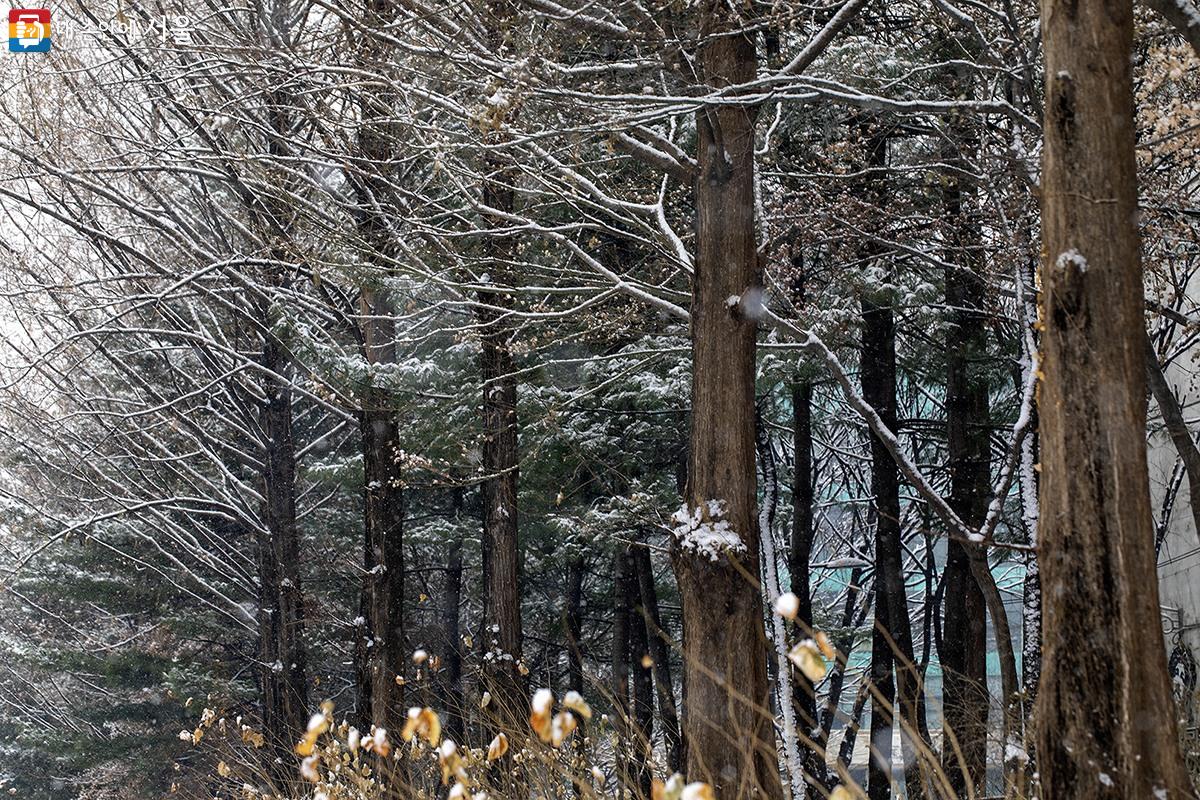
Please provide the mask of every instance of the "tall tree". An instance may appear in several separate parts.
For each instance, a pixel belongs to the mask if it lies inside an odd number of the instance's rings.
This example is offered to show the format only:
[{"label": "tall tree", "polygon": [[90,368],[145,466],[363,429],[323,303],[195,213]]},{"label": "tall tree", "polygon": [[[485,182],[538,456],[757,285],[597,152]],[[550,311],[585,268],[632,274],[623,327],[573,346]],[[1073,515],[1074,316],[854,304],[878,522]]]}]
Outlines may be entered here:
[{"label": "tall tree", "polygon": [[[913,741],[926,739],[924,693],[919,665],[915,658],[903,558],[899,472],[893,457],[879,437],[871,433],[871,491],[875,530],[875,561],[877,594],[875,636],[883,639],[873,643],[872,657],[887,658],[894,667],[896,696],[899,706],[906,756],[915,751]],[[889,430],[895,431],[898,417],[895,318],[890,298],[880,295],[876,287],[867,286],[861,299],[862,317],[861,381],[863,398],[871,405]],[[872,131],[867,139],[870,190],[883,208],[882,171],[887,163],[888,138],[878,131]],[[890,699],[882,693],[874,699],[872,715],[872,741],[876,743],[876,716],[882,713],[883,721],[892,719],[892,709],[885,706]],[[921,785],[918,763],[913,760],[907,773],[906,784],[911,798],[920,797]],[[876,248],[871,246],[869,257],[877,257]],[[877,678],[881,671],[872,667],[872,675]],[[890,652],[884,656],[884,643]],[[889,726],[888,747],[891,741]]]},{"label": "tall tree", "polygon": [[[815,535],[813,511],[814,501],[813,428],[812,424],[813,384],[810,379],[798,378],[791,384],[791,401],[793,416],[794,471],[792,492],[793,504],[793,522],[788,554],[788,566],[791,584],[790,589],[799,602],[796,620],[802,632],[812,631],[814,627],[811,575],[811,558]],[[818,718],[816,686],[801,671],[794,674],[793,701],[797,710],[800,728],[815,746],[802,745],[805,777],[818,785],[825,785],[829,779],[825,758],[826,736]]]},{"label": "tall tree", "polygon": [[1129,0],[1042,0],[1041,19],[1046,59],[1042,218],[1044,262],[1042,266],[1043,380],[1039,405],[1042,477],[1039,544],[1043,590],[1043,666],[1037,701],[1037,758],[1044,796],[1058,798],[1186,798],[1194,796],[1181,756],[1161,630],[1145,442],[1146,410],[1144,303],[1137,214],[1137,182],[1131,60],[1133,5]]},{"label": "tall tree", "polygon": [[[754,157],[755,106],[707,104],[696,113],[698,170],[695,180],[696,256],[692,287],[692,409],[687,482],[680,516],[687,519],[677,531],[672,556],[682,602],[684,689],[689,705],[683,723],[689,779],[709,781],[722,798],[746,797],[757,791],[772,799],[782,796],[771,716],[763,606],[756,576],[760,574],[756,513],[755,382],[756,322],[752,297],[762,289],[755,225]],[[752,82],[758,69],[754,34],[745,30],[737,12],[727,4],[707,0],[698,9],[701,40],[697,60],[703,82],[716,89]],[[728,530],[725,547],[714,547],[705,531]]]},{"label": "tall tree", "polygon": [[[365,731],[373,724],[397,731],[402,721],[402,686],[396,679],[403,666],[404,514],[403,466],[399,456],[399,428],[394,397],[386,386],[385,370],[396,362],[395,314],[385,286],[396,251],[388,223],[390,188],[397,177],[391,174],[397,133],[389,120],[396,97],[389,91],[369,90],[361,97],[361,122],[357,145],[362,177],[354,181],[357,202],[356,221],[365,251],[362,260],[367,269],[360,292],[356,332],[361,355],[367,364],[365,384],[360,388],[359,435],[363,466],[364,551],[361,614],[366,630],[356,632],[359,720]],[[397,11],[393,0],[370,0],[364,21],[371,30],[382,31]],[[386,61],[388,47],[375,35],[364,37],[362,60],[370,67]]]},{"label": "tall tree", "polygon": [[[522,628],[520,594],[521,569],[518,538],[518,503],[519,457],[516,369],[512,349],[514,332],[511,316],[513,297],[508,289],[513,283],[514,239],[501,229],[483,238],[486,272],[479,278],[484,287],[477,294],[476,314],[480,331],[480,357],[483,479],[482,488],[485,646],[495,657],[487,660],[487,678],[496,701],[491,705],[497,726],[513,731],[524,724],[526,704],[519,666],[522,656]],[[482,193],[486,224],[503,229],[516,204],[515,170],[503,154],[490,149],[483,160],[487,171]],[[510,56],[506,35],[515,9],[508,0],[495,0],[486,4],[484,25],[488,43],[493,53]],[[486,143],[495,147],[503,142],[502,121],[482,133]]]},{"label": "tall tree", "polygon": [[[946,133],[943,159],[948,166],[943,195],[946,212],[948,252],[945,286],[948,315],[946,385],[947,457],[950,476],[950,506],[969,527],[978,529],[986,518],[990,492],[989,387],[987,376],[987,334],[983,309],[986,285],[983,274],[981,230],[970,163],[979,141],[971,119],[952,113]],[[970,557],[960,540],[948,540],[942,591],[943,625],[939,654],[944,677],[944,726],[951,738],[944,737],[942,762],[949,781],[960,797],[972,796],[984,790],[989,699],[986,670],[987,631],[985,598],[971,571]],[[968,96],[971,78],[964,67],[956,67],[951,78],[953,96]]]}]

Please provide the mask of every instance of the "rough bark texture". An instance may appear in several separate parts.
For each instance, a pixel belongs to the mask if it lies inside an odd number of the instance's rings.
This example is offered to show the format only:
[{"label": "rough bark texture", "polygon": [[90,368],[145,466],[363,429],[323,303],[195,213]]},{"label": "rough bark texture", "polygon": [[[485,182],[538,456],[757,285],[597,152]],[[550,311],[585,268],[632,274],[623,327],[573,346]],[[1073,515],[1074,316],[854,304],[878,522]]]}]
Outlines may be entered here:
[{"label": "rough bark texture", "polygon": [[[946,300],[950,315],[947,339],[946,413],[950,490],[949,503],[961,520],[974,529],[980,528],[986,517],[990,496],[989,390],[986,359],[987,337],[984,312],[985,290],[981,261],[980,222],[975,210],[968,155],[976,149],[977,136],[968,124],[952,120],[950,142],[944,158],[952,166],[945,180],[944,202],[946,206],[951,267],[946,270]],[[943,631],[939,655],[944,674],[944,726],[957,745],[957,751],[945,740],[941,761],[949,782],[959,797],[973,796],[983,791],[986,774],[987,721],[989,705],[986,668],[987,635],[985,599],[971,572],[970,557],[960,542],[949,539],[943,578]]]},{"label": "rough bark texture", "polygon": [[[800,601],[796,619],[804,635],[813,630],[813,612],[810,579],[810,562],[815,533],[813,521],[814,482],[812,456],[812,383],[798,380],[792,387],[794,462],[793,489],[793,524],[788,557],[791,591]],[[806,738],[814,740],[815,747],[801,744],[805,775],[810,782],[824,787],[829,780],[824,754],[827,738],[818,720],[815,687],[801,671],[794,671],[793,702],[796,710],[797,726]]]},{"label": "rough bark texture", "polygon": [[[484,604],[487,629],[485,646],[497,656],[489,660],[487,678],[498,701],[497,708],[507,719],[497,720],[507,728],[523,722],[527,703],[517,665],[522,653],[522,632],[520,612],[520,568],[517,526],[518,447],[517,442],[516,383],[508,333],[503,327],[485,330],[482,345],[481,373],[484,380],[483,401],[483,469],[486,477],[483,482],[483,540],[485,568]],[[481,301],[488,303],[503,302],[497,294],[481,293]],[[480,312],[481,317],[491,317],[489,312]]]},{"label": "rough bark texture", "polygon": [[654,686],[646,620],[640,609],[639,602],[640,589],[636,566],[635,550],[644,550],[644,547],[632,547],[627,553],[628,566],[625,578],[626,582],[625,597],[629,609],[629,652],[632,687],[631,699],[632,723],[630,735],[630,754],[633,783],[640,797],[649,798],[651,793],[651,782],[653,775],[651,766],[654,704]]},{"label": "rough bark texture", "polygon": [[[378,289],[391,267],[389,256],[395,252],[386,218],[390,192],[388,169],[396,145],[395,132],[387,120],[394,97],[388,92],[368,91],[363,95],[357,150],[365,164],[364,177],[354,182],[357,204],[356,221],[370,270],[360,291],[358,331],[360,353],[370,368],[367,380],[359,391],[361,405],[359,414],[360,450],[363,458],[364,534],[363,576],[360,603],[363,629],[356,631],[356,664],[359,723],[365,731],[373,724],[397,731],[403,720],[402,690],[395,680],[404,663],[403,593],[404,579],[403,536],[404,498],[401,465],[397,459],[399,432],[392,395],[374,379],[376,365],[390,365],[396,361],[394,312],[386,295]],[[383,27],[395,12],[394,0],[371,0],[363,18],[368,26]],[[388,57],[387,48],[371,37],[366,37],[359,56],[370,65]]]},{"label": "rough bark texture", "polygon": [[614,751],[617,778],[614,790],[618,800],[628,795],[633,783],[634,770],[631,765],[634,760],[630,740],[631,724],[630,661],[631,611],[627,592],[629,583],[630,563],[627,551],[623,549],[614,554],[613,569],[613,617],[611,659],[611,690],[613,703],[613,726],[616,744]]},{"label": "rough bark texture", "polygon": [[291,759],[292,746],[302,733],[309,715],[306,654],[303,640],[304,614],[299,569],[299,533],[296,522],[295,495],[295,442],[293,437],[289,358],[282,344],[272,336],[267,336],[263,346],[261,364],[274,378],[268,378],[263,386],[267,401],[261,411],[262,438],[264,445],[263,487],[265,528],[260,534],[257,550],[260,590],[259,624],[260,628],[261,677],[264,730],[274,754]]},{"label": "rough bark texture", "polygon": [[[513,333],[508,311],[512,305],[511,294],[501,291],[479,291],[477,316],[481,327],[482,424],[484,605],[485,615],[485,646],[496,657],[488,659],[485,678],[496,701],[491,706],[494,724],[510,731],[523,730],[527,722],[528,702],[518,664],[522,656],[522,624],[520,610],[520,568],[517,497],[519,473],[517,382],[511,344]],[[505,214],[514,211],[513,169],[493,158],[488,166],[494,177],[484,184],[483,197],[485,205]],[[511,283],[512,240],[502,236],[490,236],[485,242],[491,280],[501,288]],[[489,36],[499,47],[505,18],[512,10],[506,3],[498,3]]]},{"label": "rough bark texture", "polygon": [[[691,508],[707,508],[709,501],[723,502],[723,515],[744,544],[744,552],[720,554],[716,561],[674,544],[672,558],[682,602],[684,679],[688,712],[684,721],[689,779],[710,782],[722,800],[747,797],[757,790],[768,799],[782,796],[770,705],[763,609],[757,577],[760,573],[758,532],[755,512],[756,472],[754,383],[756,325],[726,301],[761,285],[754,221],[754,130],[756,109],[742,105],[708,106],[697,112],[696,257],[691,310],[693,357],[692,410],[687,485],[683,501]],[[724,3],[706,2],[699,9],[702,44],[697,55],[704,80],[713,87],[749,82],[755,77],[757,61],[753,36],[736,32],[742,23]]]},{"label": "rough bark texture", "polygon": [[[896,694],[903,726],[902,740],[926,739],[926,728],[922,677],[915,658],[904,571],[900,516],[899,477],[895,463],[884,444],[871,435],[872,466],[871,487],[875,515],[876,607],[876,633],[888,641],[895,670]],[[897,415],[894,317],[890,307],[875,304],[869,297],[863,297],[862,376],[863,397],[873,407],[890,430],[895,430]],[[918,770],[912,769],[906,782],[910,798],[919,796],[921,783]],[[876,724],[872,721],[873,741]]]},{"label": "rough bark texture", "polygon": [[[391,393],[370,383],[361,393],[360,440],[364,472],[364,548],[362,604],[365,627],[359,639],[364,646],[359,661],[360,722],[366,731],[373,724],[397,731],[403,720],[402,691],[396,680],[404,665],[403,591],[405,570],[403,547],[404,496],[400,465],[397,460],[399,432]],[[372,290],[364,290],[360,298],[362,350],[369,365],[386,364],[395,362],[394,325],[388,307]]]},{"label": "rough bark texture", "polygon": [[1045,798],[1193,798],[1180,751],[1159,614],[1145,441],[1146,408],[1143,297],[1137,220],[1134,117],[1130,60],[1133,29],[1132,2],[1117,0],[1042,0],[1041,15],[1046,65],[1046,101],[1042,215],[1045,259],[1042,272],[1043,382],[1039,399],[1042,473],[1040,549],[1043,587],[1043,666],[1036,710],[1038,766]]},{"label": "rough bark texture", "polygon": [[663,628],[649,548],[641,547],[634,551],[635,564],[639,585],[641,605],[640,610],[647,628],[649,653],[653,661],[653,675],[666,754],[666,764],[670,772],[683,770],[680,724],[672,677],[670,640]]}]

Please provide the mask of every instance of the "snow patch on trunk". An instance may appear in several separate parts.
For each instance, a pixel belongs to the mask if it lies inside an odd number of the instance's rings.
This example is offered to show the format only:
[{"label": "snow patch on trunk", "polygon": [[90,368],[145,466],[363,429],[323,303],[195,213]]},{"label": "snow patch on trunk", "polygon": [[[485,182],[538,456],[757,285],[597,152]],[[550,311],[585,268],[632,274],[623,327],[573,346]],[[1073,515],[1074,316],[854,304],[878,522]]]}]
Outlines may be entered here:
[{"label": "snow patch on trunk", "polygon": [[724,551],[742,553],[746,551],[745,543],[724,517],[726,506],[723,500],[708,500],[698,506],[689,507],[686,503],[670,517],[675,526],[673,532],[683,549],[715,562]]}]

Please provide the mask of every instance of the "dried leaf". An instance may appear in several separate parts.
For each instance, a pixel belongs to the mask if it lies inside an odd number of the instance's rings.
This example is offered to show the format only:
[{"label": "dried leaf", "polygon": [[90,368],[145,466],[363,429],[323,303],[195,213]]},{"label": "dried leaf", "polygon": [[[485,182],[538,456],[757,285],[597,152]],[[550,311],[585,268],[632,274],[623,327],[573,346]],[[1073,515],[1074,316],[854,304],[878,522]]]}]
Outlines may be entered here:
[{"label": "dried leaf", "polygon": [[713,789],[709,784],[702,782],[693,782],[684,786],[680,795],[680,800],[715,800],[715,795]]},{"label": "dried leaf", "polygon": [[544,743],[550,743],[552,736],[552,710],[554,698],[550,689],[543,688],[537,690],[533,697],[531,705],[530,725]]},{"label": "dried leaf", "polygon": [[789,660],[793,662],[809,680],[815,683],[823,679],[827,672],[827,665],[821,655],[820,649],[816,642],[811,639],[806,639],[796,644],[788,653]]},{"label": "dried leaf", "polygon": [[441,736],[441,725],[439,716],[429,707],[411,707],[408,712],[405,725],[401,732],[401,738],[405,741],[412,741],[414,737],[419,736],[424,739],[430,744],[435,746],[439,743]]},{"label": "dried leaf", "polygon": [[491,762],[501,758],[506,754],[509,748],[508,740],[505,734],[501,732],[497,734],[489,745],[487,753],[487,761]]},{"label": "dried leaf", "polygon": [[592,719],[592,711],[590,707],[579,692],[575,691],[568,691],[562,701],[563,707],[569,709],[577,714],[586,721]]},{"label": "dried leaf", "polygon": [[836,660],[836,650],[833,646],[828,636],[823,632],[817,631],[814,637],[819,649],[826,659],[831,660]]}]

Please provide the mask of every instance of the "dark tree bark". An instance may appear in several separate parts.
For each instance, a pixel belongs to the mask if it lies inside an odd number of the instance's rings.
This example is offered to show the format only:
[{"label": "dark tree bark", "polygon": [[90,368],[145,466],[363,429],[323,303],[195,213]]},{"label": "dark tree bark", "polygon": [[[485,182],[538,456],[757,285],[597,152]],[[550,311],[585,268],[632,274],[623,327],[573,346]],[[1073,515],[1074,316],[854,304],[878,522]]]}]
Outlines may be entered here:
[{"label": "dark tree bark", "polygon": [[[443,688],[445,728],[445,735],[458,743],[465,741],[467,711],[462,687],[462,647],[460,627],[460,608],[462,600],[463,545],[461,537],[455,536],[449,546],[440,606],[440,626],[443,637],[443,644],[441,648],[442,668],[440,679]],[[456,490],[455,512],[457,517],[461,507],[461,490]]]},{"label": "dark tree bark", "polygon": [[[811,554],[815,535],[813,520],[814,482],[812,455],[812,382],[798,381],[792,385],[794,464],[793,487],[793,525],[788,557],[791,591],[800,601],[796,619],[802,632],[813,631],[813,612],[810,573]],[[818,720],[815,686],[801,671],[794,671],[793,699],[799,728],[808,739],[815,739],[816,747],[807,746],[801,739],[802,756],[806,779],[820,786],[827,786],[828,773],[824,754],[826,739]],[[813,737],[811,731],[820,731],[821,735]]]},{"label": "dark tree bark", "polygon": [[[291,763],[292,747],[304,731],[308,715],[307,657],[304,642],[304,611],[299,568],[300,548],[295,505],[295,444],[292,428],[292,400],[290,358],[281,342],[269,334],[264,341],[260,362],[268,375],[263,387],[266,398],[260,416],[264,453],[263,486],[265,529],[259,533],[257,552],[260,598],[259,614],[264,732],[273,753]],[[290,769],[283,774],[290,779]]]},{"label": "dark tree bark", "polygon": [[[485,238],[484,245],[491,282],[502,290],[478,292],[477,316],[481,330],[482,424],[484,605],[486,648],[500,656],[488,660],[485,678],[495,699],[491,705],[494,726],[513,732],[524,729],[528,712],[525,683],[517,667],[522,657],[521,572],[518,533],[518,495],[519,463],[516,371],[512,351],[511,294],[501,289],[512,284],[513,239],[496,233]],[[515,209],[514,170],[498,155],[489,155],[486,160],[490,176],[483,186],[483,204],[493,211],[490,221],[499,226],[506,224],[504,216]],[[512,6],[504,0],[497,0],[491,7],[487,31],[489,42],[499,50]],[[497,141],[504,135],[498,130],[488,135]]]},{"label": "dark tree bark", "polygon": [[888,598],[885,592],[878,592],[876,600],[875,623],[873,627],[870,669],[870,685],[871,713],[869,730],[870,734],[867,793],[869,800],[891,800],[893,750],[893,727],[895,719],[895,684],[893,676],[894,653],[891,639],[887,632],[888,612]]},{"label": "dark tree bark", "polygon": [[1045,260],[1042,267],[1043,383],[1039,402],[1042,476],[1039,544],[1043,587],[1043,667],[1037,702],[1037,757],[1043,796],[1059,799],[1194,797],[1180,750],[1161,628],[1146,455],[1146,409],[1144,304],[1137,221],[1137,180],[1131,62],[1133,7],[1129,0],[1042,0],[1041,15],[1046,69],[1042,217]]},{"label": "dark tree bark", "polygon": [[[723,800],[747,797],[757,790],[769,800],[782,797],[771,712],[762,598],[756,578],[760,573],[757,521],[754,381],[756,324],[727,299],[747,294],[761,285],[754,219],[754,131],[757,109],[742,104],[705,107],[697,112],[696,258],[692,292],[692,418],[685,504],[688,510],[702,509],[705,516],[714,500],[744,548],[741,552],[723,552],[714,559],[673,542],[672,558],[682,601],[684,680],[688,712],[684,720],[689,779],[709,782]],[[701,45],[696,58],[706,84],[715,87],[743,84],[756,78],[757,59],[753,35],[740,32],[742,22],[727,4],[706,0],[699,11]]]},{"label": "dark tree bark", "polygon": [[663,629],[649,548],[644,547],[634,549],[634,564],[638,580],[641,605],[640,610],[647,628],[649,653],[653,661],[653,677],[665,747],[667,767],[672,772],[680,771],[683,767],[682,747],[679,718],[672,675],[670,639]]},{"label": "dark tree bark", "polygon": [[[922,677],[915,657],[904,572],[898,469],[885,444],[871,433],[871,490],[875,523],[876,634],[889,640],[902,728],[902,739],[907,749],[914,740],[928,741]],[[897,389],[894,312],[886,300],[880,301],[868,286],[862,297],[862,339],[861,380],[863,397],[875,410],[889,430],[897,431]],[[887,166],[887,137],[873,130],[867,140],[867,163],[874,172]],[[920,760],[915,759],[906,774],[906,786],[910,800],[923,796]],[[879,175],[868,176],[867,192],[874,198],[878,209],[886,208],[886,192]]]},{"label": "dark tree bark", "polygon": [[630,754],[632,778],[641,798],[650,798],[652,774],[651,768],[654,704],[653,664],[649,652],[649,640],[646,618],[639,603],[640,595],[639,577],[637,573],[635,552],[646,548],[634,546],[626,551],[625,598],[629,610],[629,658],[632,681],[631,705]]},{"label": "dark tree bark", "polygon": [[617,779],[615,789],[617,800],[626,797],[633,785],[633,775],[630,736],[631,729],[630,656],[631,626],[631,607],[628,594],[630,569],[629,553],[622,548],[614,555],[613,568],[613,617],[611,659],[611,690],[613,702],[613,723],[616,744],[614,753]]},{"label": "dark tree bark", "polygon": [[[483,381],[483,484],[484,600],[486,635],[485,647],[500,655],[488,661],[487,681],[496,700],[497,724],[506,729],[514,729],[522,723],[528,703],[517,666],[522,654],[522,628],[520,610],[520,566],[517,517],[518,451],[515,372],[510,346],[510,334],[500,315],[484,308],[478,315],[487,326],[483,334],[481,366]],[[499,293],[480,292],[480,302],[487,305],[508,304]]]},{"label": "dark tree bark", "polygon": [[[951,509],[972,529],[979,529],[985,520],[990,497],[989,388],[986,363],[985,290],[981,260],[980,221],[975,210],[975,188],[969,180],[971,155],[977,148],[977,136],[971,123],[955,119],[950,126],[944,159],[950,168],[944,180],[949,249],[945,283],[950,326],[947,337],[946,416]],[[987,722],[989,703],[986,668],[987,632],[985,598],[971,571],[970,557],[960,541],[949,539],[943,578],[943,631],[939,653],[944,675],[944,731],[942,763],[950,784],[959,797],[975,796],[983,790],[986,776]],[[958,97],[969,77],[956,75],[952,83]]]},{"label": "dark tree bark", "polygon": [[[359,640],[364,644],[359,662],[360,722],[367,731],[371,724],[398,731],[403,722],[403,692],[396,680],[404,665],[403,589],[405,568],[403,546],[404,499],[401,466],[397,460],[399,432],[391,393],[369,383],[361,392],[360,439],[364,473],[364,548],[362,604],[365,627]],[[360,298],[362,349],[369,365],[395,362],[394,329],[389,305],[367,288]]]},{"label": "dark tree bark", "polygon": [[[927,738],[923,689],[919,666],[915,659],[904,572],[900,517],[899,478],[895,464],[883,443],[871,435],[872,464],[871,487],[875,515],[876,605],[876,632],[890,642],[891,659],[896,675],[896,692],[904,730],[903,737],[909,740]],[[894,319],[892,309],[863,297],[863,328],[862,383],[864,399],[873,407],[890,430],[894,430],[897,417]],[[919,770],[913,768],[906,783],[911,797],[919,796],[921,784]]]},{"label": "dark tree bark", "polygon": [[[364,533],[363,577],[360,604],[365,629],[356,631],[356,665],[359,725],[367,731],[372,724],[397,731],[403,722],[403,691],[396,679],[404,664],[403,588],[404,582],[403,524],[404,506],[402,466],[397,460],[399,432],[393,396],[383,387],[375,384],[373,367],[396,363],[395,326],[390,299],[378,288],[391,269],[390,259],[395,250],[386,220],[391,192],[387,172],[396,144],[394,128],[386,121],[395,99],[389,92],[368,91],[362,98],[357,150],[364,164],[363,177],[354,179],[357,204],[356,223],[367,252],[364,260],[375,270],[360,288],[358,334],[360,352],[369,367],[367,381],[359,390],[361,406],[359,414],[360,448],[363,459]],[[394,0],[370,0],[363,22],[377,29],[390,22],[395,10]],[[365,37],[360,56],[368,65],[385,59],[388,50],[372,37]]]}]

